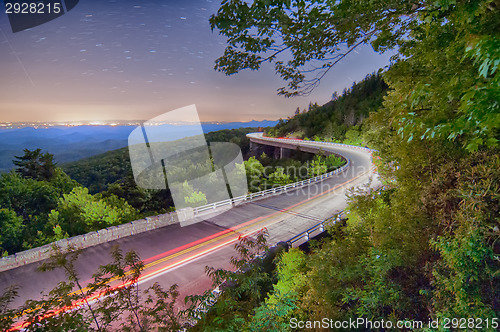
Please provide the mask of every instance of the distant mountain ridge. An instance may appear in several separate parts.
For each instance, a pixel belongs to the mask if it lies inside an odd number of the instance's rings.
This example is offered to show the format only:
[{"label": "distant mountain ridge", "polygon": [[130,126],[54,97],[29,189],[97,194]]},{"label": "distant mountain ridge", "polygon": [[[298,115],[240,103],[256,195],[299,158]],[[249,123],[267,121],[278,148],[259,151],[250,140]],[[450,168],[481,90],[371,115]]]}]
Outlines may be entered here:
[{"label": "distant mountain ridge", "polygon": [[[74,161],[127,146],[129,135],[137,126],[84,125],[82,126],[57,126],[45,128],[35,128],[31,127],[0,129],[0,172],[8,171],[13,168],[12,160],[17,156],[23,155],[23,150],[40,148],[45,152],[54,154],[56,162],[61,163]],[[261,121],[216,123],[207,122],[202,124],[204,133],[227,129],[234,129],[246,127],[263,127],[274,126],[278,121]],[[172,137],[181,138],[186,128],[195,125],[164,125],[175,133]]]}]

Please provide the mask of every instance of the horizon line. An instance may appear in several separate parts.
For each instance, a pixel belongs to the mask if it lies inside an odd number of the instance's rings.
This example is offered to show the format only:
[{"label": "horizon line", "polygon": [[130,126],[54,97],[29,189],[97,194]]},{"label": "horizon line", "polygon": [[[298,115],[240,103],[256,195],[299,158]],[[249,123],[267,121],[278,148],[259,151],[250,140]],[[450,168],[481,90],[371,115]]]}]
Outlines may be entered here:
[{"label": "horizon line", "polygon": [[[163,125],[167,124],[172,125],[191,125],[197,124],[197,122],[183,121],[160,121],[152,122],[149,120],[107,120],[93,121],[89,120],[87,121],[10,121],[0,122],[0,128],[10,126],[23,125],[27,127],[32,126],[45,126],[49,125],[60,126],[122,126],[142,124],[148,121],[156,125]],[[266,119],[262,120],[234,121],[200,121],[201,124],[218,124],[241,123],[260,122],[273,121],[271,122],[279,121],[279,119],[273,120]]]}]

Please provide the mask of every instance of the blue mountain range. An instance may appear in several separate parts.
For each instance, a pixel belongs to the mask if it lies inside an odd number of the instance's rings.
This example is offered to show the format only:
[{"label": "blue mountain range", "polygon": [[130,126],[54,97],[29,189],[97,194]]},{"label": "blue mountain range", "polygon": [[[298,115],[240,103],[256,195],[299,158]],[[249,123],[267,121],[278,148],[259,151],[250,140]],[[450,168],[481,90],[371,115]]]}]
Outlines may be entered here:
[{"label": "blue mountain range", "polygon": [[[0,129],[0,172],[11,170],[14,166],[12,162],[14,156],[24,155],[23,150],[40,148],[45,152],[53,153],[56,162],[61,163],[74,161],[127,146],[129,134],[137,127],[131,126],[104,126],[77,126],[73,127],[57,126],[45,128],[37,128],[29,127],[14,129]],[[204,133],[227,129],[234,129],[248,127],[263,127],[274,126],[278,121],[262,121],[239,122],[221,123],[201,123]],[[191,125],[161,125],[167,130],[180,138],[184,137],[182,132],[188,132]]]}]

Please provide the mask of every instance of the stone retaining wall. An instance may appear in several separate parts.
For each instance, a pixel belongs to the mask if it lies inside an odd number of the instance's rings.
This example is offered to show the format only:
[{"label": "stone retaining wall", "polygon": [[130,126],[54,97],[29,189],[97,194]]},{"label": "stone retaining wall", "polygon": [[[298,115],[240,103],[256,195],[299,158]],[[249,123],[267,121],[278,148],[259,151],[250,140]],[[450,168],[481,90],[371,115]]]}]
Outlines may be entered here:
[{"label": "stone retaining wall", "polygon": [[6,257],[0,258],[0,272],[46,259],[50,257],[52,244],[55,244],[64,249],[70,246],[74,246],[78,248],[86,248],[122,238],[156,229],[173,224],[178,223],[178,219],[176,211],[170,213],[154,216],[124,224],[107,228],[81,235],[65,239],[39,247],[17,253]]}]

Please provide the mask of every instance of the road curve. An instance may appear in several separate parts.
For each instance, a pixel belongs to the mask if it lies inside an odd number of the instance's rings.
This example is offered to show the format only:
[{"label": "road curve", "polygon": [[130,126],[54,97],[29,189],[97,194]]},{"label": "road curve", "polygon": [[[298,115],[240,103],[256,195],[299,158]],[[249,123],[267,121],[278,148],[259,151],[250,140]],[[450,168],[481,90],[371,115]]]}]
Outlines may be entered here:
[{"label": "road curve", "polygon": [[[264,137],[262,133],[252,133],[247,135],[251,142],[279,147],[289,148],[294,150],[298,148],[303,151],[317,153],[320,151],[324,151],[326,153],[333,153],[340,155],[349,160],[349,166],[348,168],[342,177],[347,179],[363,173],[372,167],[372,154],[370,149],[341,144],[324,142],[306,141],[298,139],[276,138]],[[345,173],[349,173],[346,177]]]},{"label": "road curve", "polygon": [[[82,281],[89,281],[93,273],[99,265],[109,263],[110,259],[109,251],[115,245],[119,245],[123,251],[136,250],[144,261],[146,267],[140,281],[142,287],[150,286],[153,282],[158,282],[166,288],[175,283],[179,285],[181,300],[185,295],[201,293],[212,284],[204,272],[206,266],[230,268],[229,259],[234,253],[233,245],[240,235],[252,234],[266,226],[269,233],[269,243],[273,244],[279,241],[285,241],[345,208],[346,204],[345,192],[347,188],[377,182],[369,151],[362,149],[332,144],[288,139],[275,139],[263,137],[261,133],[249,134],[250,140],[255,143],[292,148],[323,150],[328,153],[340,154],[349,160],[349,166],[340,175],[291,191],[242,204],[215,216],[206,215],[199,218],[199,222],[183,227],[178,224],[124,238],[85,249],[75,265]],[[37,262],[0,273],[0,289],[16,283],[19,287],[19,297],[14,301],[13,306],[18,306],[28,299],[39,299],[42,291],[48,292],[60,281],[65,278],[62,270],[41,273],[36,271],[41,262]]]}]

